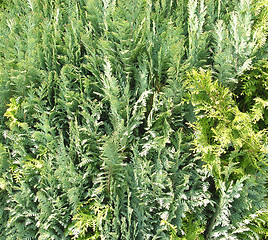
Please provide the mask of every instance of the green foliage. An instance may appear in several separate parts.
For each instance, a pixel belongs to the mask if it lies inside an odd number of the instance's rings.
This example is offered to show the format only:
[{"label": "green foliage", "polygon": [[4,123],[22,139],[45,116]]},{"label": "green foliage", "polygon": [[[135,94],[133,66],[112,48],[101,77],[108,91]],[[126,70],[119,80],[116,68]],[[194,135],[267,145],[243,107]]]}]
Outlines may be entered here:
[{"label": "green foliage", "polygon": [[259,53],[255,55],[257,59],[262,59],[267,58],[267,42],[268,26],[267,21],[268,23],[268,8],[266,0],[258,0],[260,1],[256,1],[253,6],[255,18],[254,19],[254,26],[257,31],[256,31],[259,36],[258,40],[258,44],[263,47],[259,49]]},{"label": "green foliage", "polygon": [[239,75],[250,67],[252,59],[252,55],[258,46],[256,43],[256,38],[258,38],[257,32],[252,30],[253,25],[252,20],[252,16],[251,9],[252,5],[250,0],[244,0],[246,1],[241,1],[236,5],[235,10],[231,14],[230,12],[230,17],[227,22],[219,18],[216,24],[214,36],[215,36],[215,53],[214,57],[216,74],[219,80],[223,85],[228,87],[232,90],[236,88],[237,81],[235,76]]},{"label": "green foliage", "polygon": [[7,4],[5,0],[0,0],[0,9],[3,8],[5,8],[6,3]]},{"label": "green foliage", "polygon": [[197,67],[201,65],[196,61],[202,61],[203,59],[203,62],[201,66],[204,65],[204,60],[207,60],[207,58],[208,52],[207,54],[208,43],[209,43],[207,39],[208,37],[208,32],[205,32],[204,29],[205,20],[207,12],[206,8],[205,3],[203,0],[199,1],[194,0],[190,0],[188,3],[188,10],[189,14],[188,25],[189,30],[188,28],[189,37],[188,35],[189,47],[189,55],[188,57],[192,64],[193,65]]},{"label": "green foliage", "polygon": [[[268,89],[268,82],[267,78],[268,72],[268,62],[266,58],[255,63],[251,69],[247,71],[239,78],[239,82],[238,87],[235,93],[238,97],[237,102],[239,109],[243,112],[257,111],[258,108],[261,109],[261,106],[254,106],[254,104],[261,105],[261,104],[262,100],[267,101],[268,97],[267,91]],[[262,118],[257,120],[258,125],[259,129],[267,128],[268,123],[267,120],[267,110],[264,109],[264,114]]]},{"label": "green foliage", "polygon": [[[238,223],[243,218],[258,211],[263,211],[267,206],[265,202],[265,192],[260,202],[260,206],[252,207],[249,212],[249,202],[254,201],[256,195],[241,196],[241,190],[247,188],[243,185],[247,180],[249,174],[255,176],[260,172],[262,178],[267,179],[267,172],[263,169],[267,169],[267,149],[261,142],[267,142],[267,129],[259,130],[253,126],[263,117],[264,111],[267,106],[267,102],[259,98],[255,99],[255,104],[251,111],[244,113],[240,111],[233,98],[233,94],[218,82],[212,80],[211,73],[202,71],[201,72],[193,71],[189,76],[188,86],[191,92],[190,96],[191,100],[195,107],[197,120],[193,126],[195,136],[194,143],[196,151],[202,160],[207,163],[207,168],[212,171],[216,189],[219,195],[217,206],[206,230],[206,238],[219,239],[237,239],[231,230],[238,231],[250,233],[254,236],[257,230],[263,232],[261,225],[252,232],[246,228],[236,228],[236,224],[243,226],[243,223]],[[235,207],[240,208],[240,216],[233,219],[231,213]],[[257,178],[254,178],[255,186],[259,185]],[[239,199],[239,205],[234,205],[235,199]],[[257,196],[260,192],[252,189]],[[246,201],[244,206],[241,206],[241,201]]]},{"label": "green foliage", "polygon": [[216,81],[213,81],[209,71],[200,73],[193,71],[189,78],[189,87],[191,100],[195,107],[197,118],[194,128],[195,132],[195,138],[194,142],[198,152],[202,153],[202,158],[214,172],[217,176],[221,176],[222,166],[232,163],[238,163],[241,167],[238,168],[244,172],[236,172],[233,166],[234,172],[239,175],[246,173],[255,173],[256,170],[260,170],[262,165],[267,166],[267,160],[265,155],[267,151],[266,147],[261,144],[267,141],[267,129],[259,131],[255,129],[254,124],[263,118],[264,112],[267,106],[267,101],[257,98],[253,107],[250,112],[246,113],[241,112],[233,99],[232,94],[229,90]]},{"label": "green foliage", "polygon": [[72,239],[99,239],[100,232],[98,226],[101,226],[103,220],[106,218],[109,211],[109,207],[105,206],[100,206],[100,202],[93,200],[89,200],[89,201],[79,207],[78,212],[73,218],[74,224],[70,225],[68,228],[68,234],[73,236]]},{"label": "green foliage", "polygon": [[[11,0],[0,12],[0,227],[0,239],[129,239],[256,239],[267,236],[267,98],[266,94],[267,82],[266,40],[267,28],[262,18],[266,18],[265,2],[197,0],[140,0],[136,1],[66,0],[45,1],[35,0]],[[207,69],[197,71],[193,67]]]},{"label": "green foliage", "polygon": [[185,222],[183,229],[186,235],[183,239],[190,240],[200,239],[200,240],[204,239],[203,234],[205,230],[205,227],[199,219],[199,221],[194,217],[190,215],[186,215]]}]

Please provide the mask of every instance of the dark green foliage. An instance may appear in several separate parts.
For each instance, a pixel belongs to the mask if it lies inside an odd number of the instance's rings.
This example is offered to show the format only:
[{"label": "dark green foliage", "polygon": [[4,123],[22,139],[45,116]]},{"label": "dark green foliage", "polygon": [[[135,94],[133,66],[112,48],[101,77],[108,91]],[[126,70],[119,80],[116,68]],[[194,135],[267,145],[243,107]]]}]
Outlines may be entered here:
[{"label": "dark green foliage", "polygon": [[4,9],[6,4],[6,1],[4,0],[0,0],[0,9]]},{"label": "dark green foliage", "polygon": [[[182,239],[258,239],[267,235],[267,86],[267,62],[264,58],[267,27],[261,18],[267,16],[262,1],[257,1],[255,5],[248,1],[235,1],[169,0],[150,1],[80,0],[28,1],[12,0],[0,13],[0,181],[0,239]],[[197,71],[192,68],[203,68]]]},{"label": "dark green foliage", "polygon": [[[243,112],[257,111],[258,107],[254,105],[257,99],[260,102],[262,98],[264,101],[268,101],[268,62],[266,58],[255,63],[252,68],[247,71],[239,78],[239,82],[238,87],[235,93],[237,94],[237,102],[240,109]],[[267,109],[263,109],[264,113],[263,112],[263,117],[257,120],[257,129],[261,130],[262,129],[267,128],[268,124],[268,113]],[[238,94],[241,92],[243,94]]]}]

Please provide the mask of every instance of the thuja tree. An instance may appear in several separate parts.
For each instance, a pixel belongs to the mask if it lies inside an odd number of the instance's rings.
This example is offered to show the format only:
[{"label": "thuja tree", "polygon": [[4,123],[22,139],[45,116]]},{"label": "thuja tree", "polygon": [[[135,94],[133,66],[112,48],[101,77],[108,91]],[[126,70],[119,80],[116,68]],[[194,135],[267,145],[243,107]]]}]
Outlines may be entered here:
[{"label": "thuja tree", "polygon": [[1,117],[0,156],[0,191],[1,239],[259,239],[267,235],[267,96],[263,88],[267,88],[267,63],[265,59],[267,26],[263,18],[268,15],[264,0],[253,3],[249,1],[199,1],[195,0],[159,1],[140,0],[136,1],[61,0],[49,1],[32,0],[28,1],[12,0],[1,13],[0,64]]}]

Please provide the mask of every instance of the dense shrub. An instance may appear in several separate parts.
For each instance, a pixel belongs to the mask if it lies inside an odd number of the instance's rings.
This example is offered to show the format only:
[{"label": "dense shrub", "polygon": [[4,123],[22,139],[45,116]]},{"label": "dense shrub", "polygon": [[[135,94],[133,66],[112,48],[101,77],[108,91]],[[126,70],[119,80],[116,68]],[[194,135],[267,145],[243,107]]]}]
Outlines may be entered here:
[{"label": "dense shrub", "polygon": [[13,0],[0,10],[0,133],[0,239],[239,239],[264,239],[268,236],[267,187],[267,40],[267,5],[265,1],[165,0],[116,1],[112,0],[28,0]]}]

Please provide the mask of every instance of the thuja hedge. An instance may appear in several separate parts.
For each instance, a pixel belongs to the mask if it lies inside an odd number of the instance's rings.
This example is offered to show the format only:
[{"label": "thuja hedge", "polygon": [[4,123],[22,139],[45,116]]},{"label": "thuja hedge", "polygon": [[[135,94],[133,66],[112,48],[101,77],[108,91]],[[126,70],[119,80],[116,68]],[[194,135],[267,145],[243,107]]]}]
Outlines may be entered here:
[{"label": "thuja hedge", "polygon": [[0,239],[123,239],[264,239],[268,237],[267,186],[267,105],[268,75],[267,45],[268,13],[266,1],[166,0],[102,0],[12,0],[1,6],[0,21],[0,175]]}]

